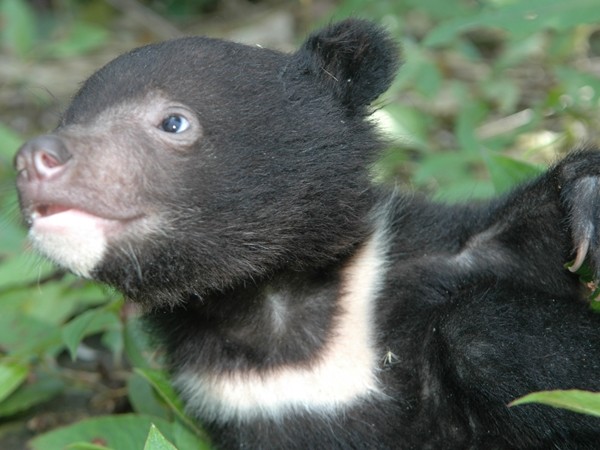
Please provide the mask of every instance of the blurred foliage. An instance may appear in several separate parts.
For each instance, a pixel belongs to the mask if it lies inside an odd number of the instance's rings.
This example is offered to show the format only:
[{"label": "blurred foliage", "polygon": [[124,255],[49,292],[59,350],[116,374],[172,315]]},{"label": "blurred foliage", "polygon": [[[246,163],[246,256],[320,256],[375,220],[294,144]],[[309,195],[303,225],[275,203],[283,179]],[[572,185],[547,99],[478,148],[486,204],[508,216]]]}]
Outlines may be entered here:
[{"label": "blurred foliage", "polygon": [[399,38],[403,45],[404,64],[392,89],[385,97],[380,115],[394,142],[376,169],[378,179],[388,181],[404,180],[414,188],[428,191],[441,199],[453,201],[485,197],[508,190],[516,183],[532,176],[565,151],[584,142],[599,143],[598,105],[600,93],[600,65],[597,52],[600,11],[595,0],[578,0],[571,2],[556,0],[515,1],[511,0],[480,1],[440,0],[365,3],[359,0],[348,0],[341,6],[338,16],[353,15],[358,11],[387,25]]},{"label": "blurred foliage", "polygon": [[104,20],[111,9],[103,6],[103,2],[92,2],[87,8],[82,8],[79,2],[72,1],[56,2],[56,7],[46,9],[43,14],[36,14],[30,3],[24,0],[0,0],[0,16],[2,20],[0,28],[0,42],[4,50],[24,58],[63,58],[87,53],[105,44],[109,34],[105,28],[96,22]]},{"label": "blurred foliage", "polygon": [[154,10],[160,13],[176,19],[186,19],[196,14],[209,12],[217,8],[218,4],[218,0],[146,0],[143,2]]},{"label": "blurred foliage", "polygon": [[[418,0],[390,1],[342,0],[332,17],[336,19],[351,15],[371,18],[386,25],[402,41],[404,65],[391,90],[379,102],[375,117],[390,136],[390,148],[373,170],[377,181],[404,184],[409,188],[424,190],[446,200],[480,198],[503,192],[538,173],[548,162],[584,140],[598,145],[598,111],[600,91],[600,11],[595,0],[480,0]],[[160,368],[160,357],[149,345],[135,312],[117,293],[59,272],[29,252],[19,220],[11,157],[24,137],[0,122],[0,441],[16,427],[63,398],[78,394],[91,403],[103,400],[104,407],[85,415],[102,414],[38,436],[30,442],[31,448],[49,450],[66,448],[95,449],[173,449],[206,448],[204,433],[184,414],[183,407]],[[108,3],[68,0],[42,3],[43,13],[26,0],[0,0],[0,51],[26,61],[72,58],[88,54],[110,42],[109,24],[120,15]],[[144,4],[169,17],[182,17],[216,7],[216,1],[148,1]],[[559,406],[562,402],[579,411],[597,407],[597,398],[574,393],[574,400],[551,392],[545,400]],[[109,414],[122,408],[130,414]]]}]

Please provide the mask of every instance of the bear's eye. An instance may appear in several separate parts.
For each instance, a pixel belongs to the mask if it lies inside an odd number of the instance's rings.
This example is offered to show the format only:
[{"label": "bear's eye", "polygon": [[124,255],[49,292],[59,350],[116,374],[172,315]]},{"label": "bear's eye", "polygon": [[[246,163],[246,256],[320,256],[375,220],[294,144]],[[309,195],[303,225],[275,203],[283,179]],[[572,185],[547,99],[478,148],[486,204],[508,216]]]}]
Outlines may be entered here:
[{"label": "bear's eye", "polygon": [[190,127],[190,122],[186,118],[182,116],[177,114],[173,114],[163,119],[160,125],[160,129],[166,132],[171,133],[180,133],[186,130]]}]

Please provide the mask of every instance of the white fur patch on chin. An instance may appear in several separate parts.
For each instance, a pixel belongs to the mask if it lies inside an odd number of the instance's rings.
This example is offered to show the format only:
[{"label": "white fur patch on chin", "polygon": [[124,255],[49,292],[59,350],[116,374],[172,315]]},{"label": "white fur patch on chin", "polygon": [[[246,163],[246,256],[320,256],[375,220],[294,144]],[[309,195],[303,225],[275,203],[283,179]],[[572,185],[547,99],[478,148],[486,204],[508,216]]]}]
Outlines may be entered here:
[{"label": "white fur patch on chin", "polygon": [[102,259],[107,246],[106,230],[117,221],[102,218],[77,210],[71,209],[48,216],[32,215],[32,225],[29,232],[29,237],[35,249],[57,264],[80,276],[89,278],[92,270]]},{"label": "white fur patch on chin", "polygon": [[174,380],[176,385],[181,391],[190,411],[200,418],[211,421],[224,422],[232,420],[243,421],[258,418],[278,419],[291,410],[319,413],[333,413],[360,400],[385,395],[381,390],[377,377],[378,358],[374,340],[373,319],[374,304],[381,287],[385,271],[385,240],[382,232],[377,232],[344,270],[339,303],[342,310],[333,336],[311,366],[307,367],[288,366],[267,372],[245,371],[230,373],[196,373],[191,370],[183,370]]}]

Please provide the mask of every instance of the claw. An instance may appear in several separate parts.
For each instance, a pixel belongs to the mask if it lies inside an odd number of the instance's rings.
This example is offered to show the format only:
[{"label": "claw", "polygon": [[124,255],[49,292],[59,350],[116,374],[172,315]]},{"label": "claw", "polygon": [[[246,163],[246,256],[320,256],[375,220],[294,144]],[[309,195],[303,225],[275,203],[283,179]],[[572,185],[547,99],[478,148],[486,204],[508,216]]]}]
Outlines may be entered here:
[{"label": "claw", "polygon": [[585,237],[578,246],[575,260],[572,265],[568,266],[569,271],[574,272],[580,269],[584,261],[589,249],[590,242],[590,238]]},{"label": "claw", "polygon": [[596,176],[585,176],[575,180],[569,188],[565,198],[567,209],[571,212],[568,217],[571,227],[571,231],[572,241],[575,245],[576,254],[574,262],[568,269],[572,272],[576,272],[582,267],[591,247],[594,254],[594,261],[590,261],[594,267],[595,272],[600,272],[599,261],[596,261],[598,238],[596,227],[599,223],[600,216],[598,212],[600,209],[600,177]]}]

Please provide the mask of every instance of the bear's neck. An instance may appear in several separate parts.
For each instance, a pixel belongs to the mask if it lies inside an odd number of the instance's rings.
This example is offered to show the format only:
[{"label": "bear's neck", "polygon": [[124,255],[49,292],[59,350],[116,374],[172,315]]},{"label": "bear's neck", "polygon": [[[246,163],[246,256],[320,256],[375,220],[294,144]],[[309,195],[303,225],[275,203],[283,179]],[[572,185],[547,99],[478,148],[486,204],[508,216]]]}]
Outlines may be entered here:
[{"label": "bear's neck", "polygon": [[222,422],[263,417],[277,417],[290,409],[305,409],[328,412],[361,398],[380,394],[375,369],[384,355],[379,353],[374,330],[374,307],[385,272],[385,234],[379,229],[350,256],[333,266],[318,272],[286,273],[257,284],[223,293],[219,297],[181,307],[169,312],[155,313],[150,319],[165,337],[176,383],[191,410],[201,419]]}]

